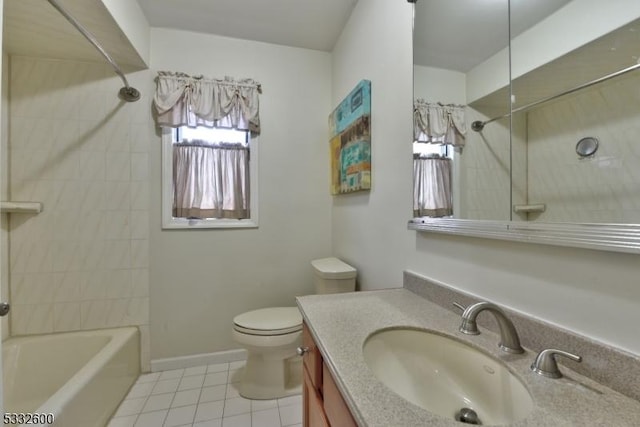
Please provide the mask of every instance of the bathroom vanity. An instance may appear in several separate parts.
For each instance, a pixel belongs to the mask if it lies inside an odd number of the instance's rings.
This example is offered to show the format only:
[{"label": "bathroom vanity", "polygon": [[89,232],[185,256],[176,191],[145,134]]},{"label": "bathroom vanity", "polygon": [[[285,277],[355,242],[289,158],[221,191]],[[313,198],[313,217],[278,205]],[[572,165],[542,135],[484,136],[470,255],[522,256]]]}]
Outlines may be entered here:
[{"label": "bathroom vanity", "polygon": [[303,415],[304,425],[309,427],[336,426],[352,427],[357,425],[352,416],[349,409],[336,385],[332,375],[323,361],[323,357],[306,324],[303,324],[303,331]]},{"label": "bathroom vanity", "polygon": [[[478,409],[478,415],[483,425],[492,424],[491,419],[509,420],[498,424],[518,426],[635,426],[640,415],[640,403],[632,390],[624,395],[564,365],[559,366],[564,377],[553,379],[536,374],[529,369],[541,349],[530,350],[524,338],[525,353],[510,354],[498,349],[499,336],[483,327],[480,335],[466,335],[458,331],[461,319],[460,315],[404,288],[335,295],[304,296],[297,299],[305,323],[304,338],[304,426],[314,426],[460,426],[453,411],[445,415],[426,409],[425,405],[389,382],[385,386],[384,370],[376,369],[365,354],[365,349],[373,337],[387,331],[410,330],[441,338],[453,345],[445,356],[463,361],[459,366],[466,375],[477,375],[477,380],[461,383],[468,388],[477,385],[483,390],[468,390],[471,395],[498,395],[501,400],[494,406],[488,405],[485,413]],[[409,389],[420,387],[424,372],[417,371],[421,364],[417,363],[404,373]],[[510,381],[524,388],[524,398],[518,403],[511,390]],[[480,356],[479,369],[466,367],[474,362],[475,355]],[[427,352],[435,346],[427,346],[422,347]],[[453,363],[441,369],[454,369]],[[465,351],[473,356],[458,356]],[[391,370],[400,368],[384,364]],[[388,378],[397,377],[395,370]],[[498,379],[491,385],[491,376]],[[429,384],[440,388],[442,384]],[[571,351],[575,348],[560,348]],[[631,361],[637,363],[631,354]]]}]

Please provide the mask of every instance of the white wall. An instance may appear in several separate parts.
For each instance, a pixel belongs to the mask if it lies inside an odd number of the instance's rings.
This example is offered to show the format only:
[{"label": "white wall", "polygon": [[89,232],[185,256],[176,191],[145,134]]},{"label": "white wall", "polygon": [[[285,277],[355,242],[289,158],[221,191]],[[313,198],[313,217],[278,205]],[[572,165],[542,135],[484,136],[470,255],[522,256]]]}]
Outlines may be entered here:
[{"label": "white wall", "polygon": [[372,79],[373,106],[372,131],[373,187],[370,193],[336,197],[333,203],[333,252],[359,268],[360,287],[367,290],[401,286],[400,272],[407,268],[515,309],[638,354],[640,349],[636,326],[640,309],[640,261],[637,255],[508,242],[406,231],[406,223],[410,216],[411,162],[411,135],[410,110],[403,106],[412,101],[412,88],[405,83],[411,81],[411,6],[406,3],[371,0],[357,4],[334,52],[333,79],[335,104],[361,78]]},{"label": "white wall", "polygon": [[549,62],[636,19],[640,16],[640,3],[636,0],[617,0],[613,2],[604,2],[600,0],[574,0],[536,25],[518,36],[512,42],[512,77],[516,78]]},{"label": "white wall", "polygon": [[450,103],[466,105],[466,77],[464,73],[445,69],[423,66],[414,65],[413,70],[414,75],[413,79],[414,87],[414,98],[422,98],[429,102],[435,102]]},{"label": "white wall", "polygon": [[147,66],[150,62],[150,28],[145,16],[137,1],[125,0],[101,0],[104,5],[118,25],[124,35]]},{"label": "white wall", "polygon": [[226,76],[252,78],[262,83],[263,93],[260,98],[261,135],[258,140],[259,158],[259,202],[260,224],[259,229],[231,230],[161,230],[160,201],[161,146],[159,137],[152,145],[151,170],[151,311],[152,359],[212,352],[242,347],[232,340],[232,321],[234,316],[248,310],[278,305],[295,306],[294,296],[313,293],[310,259],[330,256],[329,149],[327,135],[327,119],[331,110],[330,57],[328,53],[188,32],[152,28],[152,67],[154,71],[167,70],[218,78]]},{"label": "white wall", "polygon": [[362,78],[372,81],[371,149],[372,153],[372,187],[370,191],[334,196],[332,203],[332,241],[334,254],[358,269],[359,287],[365,289],[401,286],[402,271],[407,261],[406,255],[413,233],[406,230],[406,222],[412,214],[412,81],[412,5],[405,2],[391,2],[387,0],[368,0],[358,2],[333,51],[332,88],[332,104],[337,105]]},{"label": "white wall", "polygon": [[[598,0],[574,0],[526,31],[511,40],[511,70],[512,78],[517,78],[594,40],[640,17],[640,3],[636,0],[618,0],[614,2],[605,2]],[[467,73],[467,102],[470,103],[508,85],[509,77],[509,51],[505,48]]]}]

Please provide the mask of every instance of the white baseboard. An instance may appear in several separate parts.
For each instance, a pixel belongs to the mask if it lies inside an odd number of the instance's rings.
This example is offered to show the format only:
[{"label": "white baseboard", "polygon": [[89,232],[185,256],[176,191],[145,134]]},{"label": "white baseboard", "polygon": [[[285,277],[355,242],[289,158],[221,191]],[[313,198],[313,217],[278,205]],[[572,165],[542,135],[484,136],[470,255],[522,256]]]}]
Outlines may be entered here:
[{"label": "white baseboard", "polygon": [[236,361],[246,360],[247,356],[247,351],[243,349],[239,349],[210,353],[192,355],[151,360],[151,372],[157,372],[161,371],[186,368],[198,366],[231,362]]}]

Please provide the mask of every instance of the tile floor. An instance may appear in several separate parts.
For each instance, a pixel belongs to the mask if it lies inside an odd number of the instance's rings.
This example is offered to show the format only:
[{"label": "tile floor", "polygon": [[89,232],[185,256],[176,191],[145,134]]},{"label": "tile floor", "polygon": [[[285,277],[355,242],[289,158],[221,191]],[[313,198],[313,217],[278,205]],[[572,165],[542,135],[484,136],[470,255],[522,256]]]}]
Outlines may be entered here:
[{"label": "tile floor", "polygon": [[233,362],[146,374],[139,377],[109,423],[108,427],[283,427],[301,427],[302,419],[302,396],[298,395],[274,400],[250,400],[239,396],[237,385],[244,362]]}]

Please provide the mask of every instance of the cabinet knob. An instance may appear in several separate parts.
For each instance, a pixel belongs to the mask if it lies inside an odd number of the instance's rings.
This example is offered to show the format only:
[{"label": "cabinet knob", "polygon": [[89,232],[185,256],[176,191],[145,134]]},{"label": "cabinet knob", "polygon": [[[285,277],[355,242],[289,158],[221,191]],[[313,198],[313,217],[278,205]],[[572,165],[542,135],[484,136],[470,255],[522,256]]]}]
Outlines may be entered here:
[{"label": "cabinet knob", "polygon": [[309,347],[297,347],[296,351],[299,356],[302,356],[310,351]]}]

